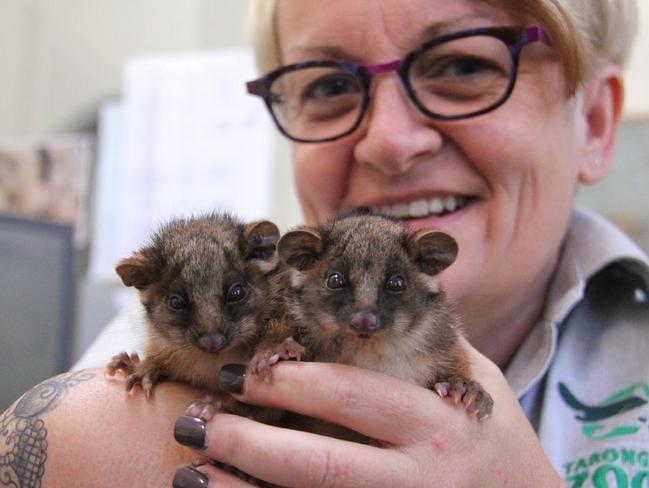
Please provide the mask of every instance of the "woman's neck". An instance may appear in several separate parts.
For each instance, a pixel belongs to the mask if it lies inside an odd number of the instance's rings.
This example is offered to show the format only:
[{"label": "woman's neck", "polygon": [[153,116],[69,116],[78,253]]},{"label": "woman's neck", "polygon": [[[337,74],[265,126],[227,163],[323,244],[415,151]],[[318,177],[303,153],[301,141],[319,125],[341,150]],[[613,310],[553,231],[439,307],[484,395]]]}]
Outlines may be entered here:
[{"label": "woman's neck", "polygon": [[546,276],[539,276],[532,282],[537,284],[533,290],[528,287],[521,288],[519,293],[510,295],[510,300],[502,301],[499,306],[495,305],[490,308],[487,316],[484,306],[477,304],[474,310],[462,309],[466,333],[468,338],[472,345],[491,360],[503,370],[507,367],[524,340],[540,319],[542,315],[548,290],[552,276],[553,266],[547,268]]},{"label": "woman's neck", "polygon": [[[511,360],[529,333],[539,320],[543,309],[543,301],[538,301],[536,307],[528,307],[496,322],[499,326],[484,328],[484,324],[480,329],[480,333],[476,334],[469,333],[468,337],[471,344],[503,370],[508,366]],[[467,330],[476,330],[468,327]]]}]

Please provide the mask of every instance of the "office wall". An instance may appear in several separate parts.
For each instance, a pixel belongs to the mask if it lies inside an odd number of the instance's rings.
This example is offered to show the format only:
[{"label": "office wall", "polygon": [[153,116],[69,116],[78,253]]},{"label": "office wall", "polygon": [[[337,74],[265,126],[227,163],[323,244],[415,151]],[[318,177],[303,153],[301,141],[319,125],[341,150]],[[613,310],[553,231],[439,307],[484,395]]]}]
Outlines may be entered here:
[{"label": "office wall", "polygon": [[639,11],[639,29],[632,54],[631,61],[627,71],[626,84],[627,93],[626,108],[626,120],[632,120],[649,121],[649,91],[647,87],[649,76],[649,0],[637,0]]},{"label": "office wall", "polygon": [[[246,45],[245,20],[249,0],[0,0],[0,18],[3,22],[0,31],[0,138],[11,137],[38,139],[47,134],[94,127],[98,109],[103,100],[120,97],[123,65],[128,58],[135,56]],[[274,183],[276,199],[274,217],[283,228],[288,227],[300,219],[288,164],[288,149],[284,143],[278,141],[276,148],[277,171]]]},{"label": "office wall", "polygon": [[0,5],[0,112],[0,136],[16,135],[37,137],[41,134],[75,129],[94,123],[97,105],[105,98],[119,95],[123,63],[131,56],[239,45],[245,42],[242,26],[247,4],[245,0],[1,0]]}]

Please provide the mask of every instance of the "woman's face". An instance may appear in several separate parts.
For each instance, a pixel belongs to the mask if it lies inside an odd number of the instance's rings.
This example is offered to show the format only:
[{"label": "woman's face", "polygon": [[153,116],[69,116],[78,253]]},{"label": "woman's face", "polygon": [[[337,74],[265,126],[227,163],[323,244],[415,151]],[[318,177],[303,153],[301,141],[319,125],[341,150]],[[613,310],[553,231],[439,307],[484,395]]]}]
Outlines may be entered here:
[{"label": "woman's face", "polygon": [[[359,207],[400,209],[439,199],[447,205],[445,212],[402,218],[409,228],[439,228],[456,238],[460,251],[457,261],[441,276],[448,293],[456,302],[472,337],[488,331],[493,320],[518,320],[531,313],[537,314],[566,229],[584,150],[578,98],[567,98],[559,63],[552,50],[539,42],[523,48],[515,90],[505,105],[485,115],[461,121],[447,122],[434,121],[421,114],[408,98],[395,72],[374,75],[370,105],[362,125],[351,135],[329,143],[293,145],[296,184],[306,220],[310,223],[322,222],[340,212]],[[444,33],[477,27],[515,25],[505,13],[475,0],[282,0],[277,15],[282,64],[315,59],[342,59],[367,64],[385,63],[401,57],[428,39],[432,28]]]}]

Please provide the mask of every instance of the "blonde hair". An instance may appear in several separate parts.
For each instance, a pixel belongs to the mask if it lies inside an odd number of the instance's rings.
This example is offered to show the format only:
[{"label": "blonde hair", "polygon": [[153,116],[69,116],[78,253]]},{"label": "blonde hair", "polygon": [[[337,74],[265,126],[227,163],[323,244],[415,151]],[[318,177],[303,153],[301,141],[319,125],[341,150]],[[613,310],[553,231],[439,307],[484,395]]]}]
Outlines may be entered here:
[{"label": "blonde hair", "polygon": [[[608,61],[623,66],[627,61],[637,27],[637,8],[635,0],[482,0],[486,3],[511,13],[515,20],[522,23],[537,22],[544,26],[562,63],[568,91],[573,94],[588,75],[601,61]],[[250,0],[249,27],[259,69],[264,73],[282,66],[276,24],[277,7],[279,0]]]}]

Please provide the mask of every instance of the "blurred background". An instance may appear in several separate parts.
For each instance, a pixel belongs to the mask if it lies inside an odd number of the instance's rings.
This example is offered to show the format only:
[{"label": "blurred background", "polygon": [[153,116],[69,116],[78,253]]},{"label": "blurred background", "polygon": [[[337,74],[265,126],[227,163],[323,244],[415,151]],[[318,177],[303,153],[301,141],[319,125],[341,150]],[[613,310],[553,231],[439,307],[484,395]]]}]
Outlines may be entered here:
[{"label": "blurred background", "polygon": [[[218,208],[235,210],[244,218],[271,217],[283,231],[301,220],[291,177],[287,144],[276,135],[260,102],[244,95],[243,82],[257,76],[244,29],[247,0],[0,0],[0,179],[0,412],[29,387],[73,364],[115,313],[132,297],[113,272],[116,261],[142,245],[152,228],[169,216]],[[649,250],[649,220],[645,201],[649,187],[649,126],[649,2],[640,0],[642,25],[628,76],[628,98],[613,171],[602,184],[580,190],[579,204],[602,212],[630,234],[645,250]]]}]

